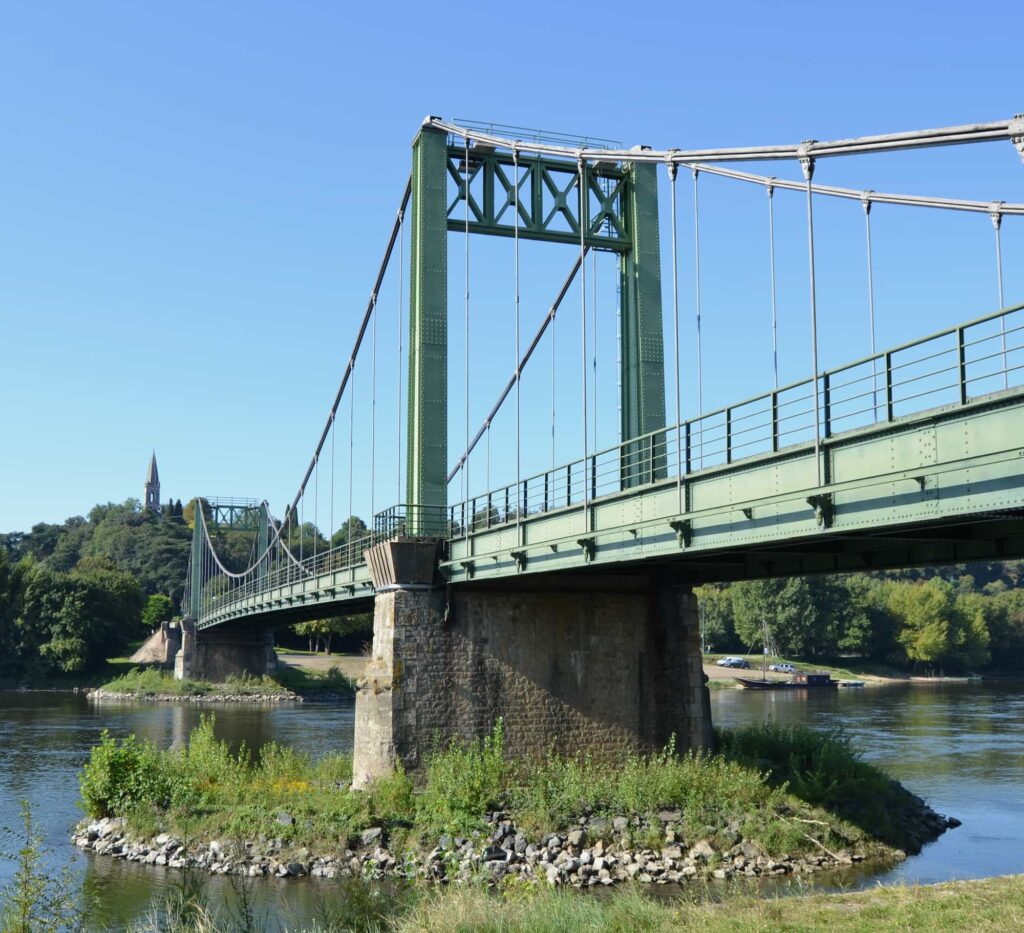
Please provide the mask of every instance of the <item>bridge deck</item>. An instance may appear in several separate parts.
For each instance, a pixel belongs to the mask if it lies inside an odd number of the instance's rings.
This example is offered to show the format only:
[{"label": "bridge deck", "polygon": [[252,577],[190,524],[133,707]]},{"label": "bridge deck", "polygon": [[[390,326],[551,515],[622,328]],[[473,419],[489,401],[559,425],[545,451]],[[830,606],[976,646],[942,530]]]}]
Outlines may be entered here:
[{"label": "bridge deck", "polygon": [[[823,438],[817,458],[813,442],[635,486],[587,501],[507,520],[468,532],[453,525],[441,571],[453,585],[557,572],[635,567],[669,571],[695,582],[814,572],[845,571],[1024,555],[1024,389],[1017,388]],[[200,628],[246,619],[265,624],[284,624],[319,615],[357,611],[368,606],[374,592],[367,566],[358,554],[344,567],[335,552],[319,555],[314,573],[297,567],[272,575],[261,589],[213,601],[198,623]],[[819,458],[823,481],[818,484]]]}]

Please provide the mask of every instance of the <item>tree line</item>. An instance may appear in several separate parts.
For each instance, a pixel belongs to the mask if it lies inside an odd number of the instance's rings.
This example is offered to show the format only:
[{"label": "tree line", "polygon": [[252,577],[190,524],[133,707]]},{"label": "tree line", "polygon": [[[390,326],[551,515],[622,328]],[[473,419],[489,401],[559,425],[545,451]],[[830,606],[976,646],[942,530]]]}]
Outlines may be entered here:
[{"label": "tree line", "polygon": [[[29,532],[0,533],[0,678],[35,678],[57,673],[81,674],[99,670],[108,658],[120,656],[163,622],[173,619],[179,612],[188,562],[197,502],[169,501],[158,513],[144,509],[134,497],[122,503],[97,504],[86,516],[74,516],[61,523],[36,523]],[[250,562],[254,532],[213,527],[210,532],[219,555],[232,570],[242,570]],[[366,620],[331,619],[318,622],[303,637],[312,633],[318,645],[329,650],[332,637],[343,637],[366,627]],[[288,543],[298,555],[301,539],[308,554],[315,539],[319,550],[330,546],[318,529],[308,523],[306,528],[293,529]],[[332,536],[331,545],[337,546],[366,533],[364,521],[353,516]]]},{"label": "tree line", "polygon": [[951,568],[942,574],[929,570],[886,574],[861,574],[748,581],[726,585],[706,585],[697,588],[705,649],[716,652],[761,651],[765,624],[780,654],[791,658],[827,660],[852,655],[908,670],[960,672],[985,670],[1018,671],[1024,667],[1024,589],[1018,587],[1024,567],[1019,561]]}]

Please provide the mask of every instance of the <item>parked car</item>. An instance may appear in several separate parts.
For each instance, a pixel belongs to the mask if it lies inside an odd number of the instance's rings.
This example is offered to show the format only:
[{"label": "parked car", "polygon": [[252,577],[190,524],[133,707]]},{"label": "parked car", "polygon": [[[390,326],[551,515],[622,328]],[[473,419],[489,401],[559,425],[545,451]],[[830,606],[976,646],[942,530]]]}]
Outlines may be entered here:
[{"label": "parked car", "polygon": [[768,669],[774,672],[788,674],[794,674],[798,671],[795,665],[788,663],[778,663],[769,665]]},{"label": "parked car", "polygon": [[730,656],[719,659],[716,663],[717,665],[730,668],[747,669],[750,667],[749,661],[743,658]]}]

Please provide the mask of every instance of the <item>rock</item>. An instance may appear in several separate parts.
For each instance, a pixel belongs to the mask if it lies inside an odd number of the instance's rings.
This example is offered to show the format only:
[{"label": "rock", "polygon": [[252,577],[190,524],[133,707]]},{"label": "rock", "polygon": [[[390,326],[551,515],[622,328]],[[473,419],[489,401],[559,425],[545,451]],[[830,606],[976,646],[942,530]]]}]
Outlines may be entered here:
[{"label": "rock", "polygon": [[713,870],[713,878],[720,880],[725,880],[727,876],[726,870],[721,868]]},{"label": "rock", "polygon": [[683,851],[680,845],[671,845],[662,848],[661,853],[663,859],[671,859],[675,860],[683,858]]},{"label": "rock", "polygon": [[583,829],[576,829],[569,832],[567,836],[567,843],[572,846],[581,847],[586,837],[586,831]]},{"label": "rock", "polygon": [[549,884],[554,886],[559,884],[561,880],[559,869],[553,866],[547,868],[546,879]]},{"label": "rock", "polygon": [[690,849],[690,853],[691,857],[707,860],[716,855],[715,850],[707,839],[703,839],[694,844]]},{"label": "rock", "polygon": [[219,841],[214,840],[209,843],[209,852],[212,857],[216,857],[221,855],[222,851],[222,847]]},{"label": "rock", "polygon": [[765,855],[764,850],[756,843],[748,841],[739,844],[739,849],[743,856],[748,859],[756,859]]},{"label": "rock", "polygon": [[378,844],[381,840],[382,834],[382,827],[373,827],[362,832],[361,839],[362,845],[367,847]]},{"label": "rock", "polygon": [[621,817],[615,817],[613,821],[613,827],[615,831],[620,833],[625,831],[628,827],[629,823],[628,818],[619,816]]},{"label": "rock", "polygon": [[597,818],[590,820],[589,825],[590,832],[595,836],[600,836],[608,832],[610,825],[608,820],[603,818]]},{"label": "rock", "polygon": [[686,877],[691,877],[697,874],[699,869],[692,865],[688,865],[683,867],[680,871],[680,875]]},{"label": "rock", "polygon": [[589,850],[585,849],[580,853],[579,860],[581,865],[589,865],[593,860],[593,855]]},{"label": "rock", "polygon": [[682,818],[682,812],[677,809],[672,810],[668,809],[659,811],[658,818],[662,823],[678,823]]},{"label": "rock", "polygon": [[286,812],[281,812],[277,814],[276,821],[279,825],[290,826],[294,824],[294,818]]}]

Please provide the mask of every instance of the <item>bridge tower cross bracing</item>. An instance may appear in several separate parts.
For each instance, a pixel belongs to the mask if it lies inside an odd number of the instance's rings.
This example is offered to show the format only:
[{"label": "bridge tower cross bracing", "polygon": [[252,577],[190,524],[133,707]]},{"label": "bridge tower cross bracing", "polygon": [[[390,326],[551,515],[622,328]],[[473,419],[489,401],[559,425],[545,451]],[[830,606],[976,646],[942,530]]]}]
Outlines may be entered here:
[{"label": "bridge tower cross bracing", "polygon": [[[567,160],[533,156],[526,145],[517,155],[474,144],[467,164],[465,144],[450,144],[446,133],[425,124],[413,142],[411,219],[409,354],[407,425],[407,531],[414,535],[428,533],[434,515],[443,516],[447,505],[447,231],[451,230],[577,245],[582,239],[588,248],[612,251],[618,255],[622,297],[620,441],[655,433],[666,425],[657,167],[649,163],[593,162],[582,166],[584,197],[579,198],[579,167]],[[620,472],[623,489],[665,476],[665,451],[657,439],[652,443],[623,446]],[[448,177],[456,178],[457,194],[449,204]],[[480,175],[479,199],[473,194],[472,182]],[[463,219],[467,208],[472,220]]]}]

